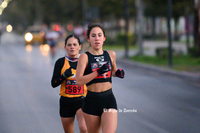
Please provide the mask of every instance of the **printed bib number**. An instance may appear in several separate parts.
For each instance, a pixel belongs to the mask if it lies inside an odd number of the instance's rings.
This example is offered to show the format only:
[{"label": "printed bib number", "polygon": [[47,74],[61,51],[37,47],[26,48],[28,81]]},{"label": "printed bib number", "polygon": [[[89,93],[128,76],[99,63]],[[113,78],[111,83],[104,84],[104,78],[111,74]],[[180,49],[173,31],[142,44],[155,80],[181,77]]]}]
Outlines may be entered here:
[{"label": "printed bib number", "polygon": [[67,80],[66,83],[65,87],[66,91],[66,94],[77,95],[84,94],[84,86],[82,86],[78,87],[75,82],[74,80]]}]

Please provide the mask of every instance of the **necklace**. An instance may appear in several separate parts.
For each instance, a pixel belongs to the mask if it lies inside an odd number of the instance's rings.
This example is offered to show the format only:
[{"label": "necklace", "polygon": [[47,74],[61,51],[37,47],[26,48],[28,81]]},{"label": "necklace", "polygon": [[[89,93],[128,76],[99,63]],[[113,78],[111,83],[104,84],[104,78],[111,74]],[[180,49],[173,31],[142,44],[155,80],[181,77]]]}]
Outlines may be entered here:
[{"label": "necklace", "polygon": [[80,53],[77,58],[73,58],[68,56],[68,55],[65,56],[68,61],[77,62],[80,55]]}]

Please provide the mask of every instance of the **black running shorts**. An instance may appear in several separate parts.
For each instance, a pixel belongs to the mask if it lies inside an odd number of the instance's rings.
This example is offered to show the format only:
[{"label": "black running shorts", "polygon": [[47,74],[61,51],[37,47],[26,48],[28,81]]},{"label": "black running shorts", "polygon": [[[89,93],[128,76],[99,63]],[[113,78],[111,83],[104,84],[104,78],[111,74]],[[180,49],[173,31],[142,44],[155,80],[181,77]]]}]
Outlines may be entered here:
[{"label": "black running shorts", "polygon": [[112,89],[109,89],[109,90],[102,92],[92,92],[88,90],[87,94],[84,100],[82,109],[84,113],[90,114],[92,115],[101,116],[104,111],[108,109],[116,109],[117,111],[117,105],[116,100],[113,94]]},{"label": "black running shorts", "polygon": [[70,98],[61,96],[60,99],[60,117],[74,117],[78,109],[80,109],[82,106],[84,97]]}]

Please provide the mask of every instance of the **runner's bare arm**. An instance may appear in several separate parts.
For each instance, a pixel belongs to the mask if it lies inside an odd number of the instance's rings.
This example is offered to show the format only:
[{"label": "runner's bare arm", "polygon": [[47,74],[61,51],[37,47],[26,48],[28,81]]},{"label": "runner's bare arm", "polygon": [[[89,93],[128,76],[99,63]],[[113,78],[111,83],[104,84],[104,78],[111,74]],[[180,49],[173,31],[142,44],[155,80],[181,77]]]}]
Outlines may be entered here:
[{"label": "runner's bare arm", "polygon": [[88,58],[86,54],[84,53],[82,54],[81,54],[78,60],[78,62],[76,72],[76,84],[79,86],[83,85],[89,82],[97,76],[98,76],[98,75],[97,71],[95,71],[87,75],[84,75],[84,72],[88,64]]},{"label": "runner's bare arm", "polygon": [[120,78],[124,78],[125,73],[123,69],[117,69],[116,60],[116,53],[113,51],[109,51],[109,54],[111,58],[112,64],[112,70],[113,68],[112,72],[112,76]]},{"label": "runner's bare arm", "polygon": [[111,51],[108,51],[109,54],[111,59],[112,65],[112,76],[116,77],[114,76],[116,76],[115,73],[117,71],[116,58],[116,53],[115,52],[110,50]]}]

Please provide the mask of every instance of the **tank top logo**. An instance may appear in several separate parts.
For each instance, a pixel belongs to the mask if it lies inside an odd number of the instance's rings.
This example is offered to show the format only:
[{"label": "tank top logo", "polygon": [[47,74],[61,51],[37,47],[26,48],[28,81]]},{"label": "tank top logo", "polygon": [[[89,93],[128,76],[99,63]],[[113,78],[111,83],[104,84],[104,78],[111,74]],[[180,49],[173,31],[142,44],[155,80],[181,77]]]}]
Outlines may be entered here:
[{"label": "tank top logo", "polygon": [[99,56],[101,57],[94,57],[94,59],[98,62],[103,62],[104,60],[104,56]]},{"label": "tank top logo", "polygon": [[[95,63],[91,63],[91,68],[93,72],[99,69],[102,65],[106,63],[107,62],[99,62]],[[112,77],[111,76],[111,71],[109,71],[101,75],[99,75],[94,79],[102,79],[103,78],[104,79]],[[109,64],[110,66],[110,63]],[[111,68],[110,67],[110,69],[111,69]]]}]

